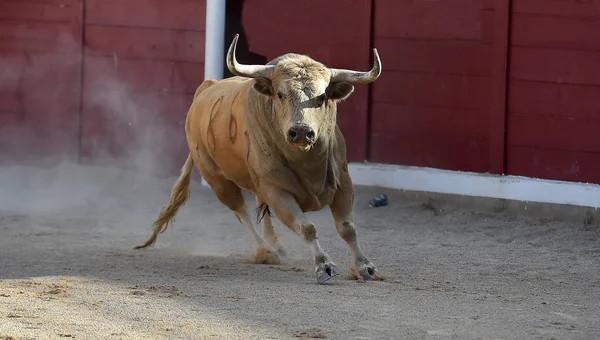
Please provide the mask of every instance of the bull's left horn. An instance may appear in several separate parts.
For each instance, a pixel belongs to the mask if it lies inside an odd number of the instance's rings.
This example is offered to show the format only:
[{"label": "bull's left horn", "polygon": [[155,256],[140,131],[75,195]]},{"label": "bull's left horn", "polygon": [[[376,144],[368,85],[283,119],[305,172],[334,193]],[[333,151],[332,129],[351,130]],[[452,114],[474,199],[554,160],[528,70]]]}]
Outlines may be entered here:
[{"label": "bull's left horn", "polygon": [[236,59],[235,55],[237,42],[240,34],[236,34],[229,48],[226,59],[227,66],[231,73],[238,76],[252,78],[263,77],[267,77],[271,70],[272,70],[273,66],[257,65],[249,65],[239,64]]},{"label": "bull's left horn", "polygon": [[342,69],[330,69],[331,82],[338,82],[361,83],[370,83],[375,81],[380,76],[382,69],[381,61],[376,48],[373,49],[374,55],[374,63],[373,67],[370,71],[366,72],[362,72]]}]

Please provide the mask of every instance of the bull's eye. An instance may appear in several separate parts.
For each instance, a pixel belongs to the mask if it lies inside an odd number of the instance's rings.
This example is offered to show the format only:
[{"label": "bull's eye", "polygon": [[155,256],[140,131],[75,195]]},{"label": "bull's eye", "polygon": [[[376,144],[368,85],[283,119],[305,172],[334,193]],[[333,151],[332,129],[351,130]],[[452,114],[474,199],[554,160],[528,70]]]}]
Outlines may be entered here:
[{"label": "bull's eye", "polygon": [[277,95],[280,100],[283,100],[284,99],[284,95],[280,92],[278,92]]}]

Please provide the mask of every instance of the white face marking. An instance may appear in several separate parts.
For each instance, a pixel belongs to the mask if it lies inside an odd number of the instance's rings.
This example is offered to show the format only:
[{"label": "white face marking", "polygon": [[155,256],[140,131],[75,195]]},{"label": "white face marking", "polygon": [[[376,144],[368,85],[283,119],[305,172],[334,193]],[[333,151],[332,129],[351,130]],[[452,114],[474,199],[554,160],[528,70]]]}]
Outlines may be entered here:
[{"label": "white face marking", "polygon": [[[325,94],[330,79],[321,78],[304,81],[299,76],[297,79],[292,77],[277,85],[277,96],[274,96],[274,101],[281,111],[281,125],[283,134],[288,140],[289,130],[295,126],[307,126],[311,128],[317,141],[323,122],[329,118],[324,115],[326,108],[324,104],[318,107],[314,105],[316,99]],[[291,142],[302,152],[307,152],[311,150],[315,147],[314,143],[305,144],[304,142],[296,143]]]}]

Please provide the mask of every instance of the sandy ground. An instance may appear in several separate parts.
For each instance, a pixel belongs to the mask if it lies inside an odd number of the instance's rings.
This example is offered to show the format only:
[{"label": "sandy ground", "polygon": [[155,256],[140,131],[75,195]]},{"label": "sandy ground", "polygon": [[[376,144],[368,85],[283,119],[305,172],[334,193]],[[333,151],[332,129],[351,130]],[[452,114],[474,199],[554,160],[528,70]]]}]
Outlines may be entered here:
[{"label": "sandy ground", "polygon": [[[600,339],[600,232],[594,227],[448,208],[440,212],[421,201],[410,201],[397,192],[357,188],[356,216],[359,237],[365,250],[386,277],[385,281],[361,282],[348,279],[351,252],[337,234],[328,211],[309,214],[318,227],[321,244],[343,272],[326,285],[317,285],[308,247],[276,220],[275,224],[289,255],[281,266],[247,264],[243,258],[252,253],[251,239],[233,215],[214,198],[213,193],[195,181],[191,200],[181,211],[174,226],[161,234],[155,247],[143,250],[132,250],[149,236],[151,224],[167,198],[174,179],[153,180],[119,169],[62,165],[46,172],[24,167],[1,167],[0,177],[0,339],[167,339],[292,339],[300,337],[342,339]],[[390,197],[390,206],[374,209],[366,207],[369,197],[385,191]]]}]

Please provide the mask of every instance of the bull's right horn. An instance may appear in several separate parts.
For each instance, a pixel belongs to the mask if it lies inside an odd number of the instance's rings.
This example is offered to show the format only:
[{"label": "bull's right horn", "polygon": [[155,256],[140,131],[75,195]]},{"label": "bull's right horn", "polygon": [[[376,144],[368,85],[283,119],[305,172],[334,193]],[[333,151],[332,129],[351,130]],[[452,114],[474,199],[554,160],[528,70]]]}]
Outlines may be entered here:
[{"label": "bull's right horn", "polygon": [[249,65],[239,64],[236,59],[235,55],[237,42],[240,34],[235,34],[234,38],[229,48],[226,58],[227,66],[231,73],[238,76],[252,78],[262,77],[267,78],[274,66],[256,65]]},{"label": "bull's right horn", "polygon": [[371,70],[367,72],[363,72],[350,70],[340,69],[330,69],[331,78],[330,82],[338,82],[361,83],[370,83],[375,81],[380,76],[382,69],[381,61],[376,48],[373,49],[374,57],[374,64]]}]

